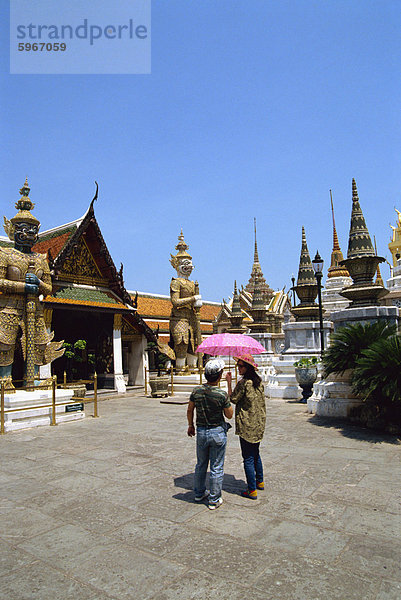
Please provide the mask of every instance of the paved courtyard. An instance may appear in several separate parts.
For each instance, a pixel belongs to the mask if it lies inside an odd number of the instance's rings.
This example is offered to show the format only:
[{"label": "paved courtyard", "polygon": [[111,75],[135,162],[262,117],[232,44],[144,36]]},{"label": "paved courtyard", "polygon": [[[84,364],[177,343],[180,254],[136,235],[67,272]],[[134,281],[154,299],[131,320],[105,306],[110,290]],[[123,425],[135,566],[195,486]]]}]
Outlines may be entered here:
[{"label": "paved courtyard", "polygon": [[0,492],[1,502],[0,557],[0,597],[9,600],[103,600],[118,599],[187,600],[194,599],[267,600],[399,600],[401,596],[401,534],[400,501],[401,446],[390,436],[383,436],[338,422],[332,424],[308,415],[303,404],[268,401],[268,426],[261,452],[264,461],[266,489],[256,502],[239,497],[239,491],[245,488],[238,439],[230,430],[222,506],[215,512],[193,502],[192,485],[195,460],[195,441],[186,436],[186,406],[167,404],[135,394],[101,401],[99,407],[101,418],[8,434],[0,438]]}]

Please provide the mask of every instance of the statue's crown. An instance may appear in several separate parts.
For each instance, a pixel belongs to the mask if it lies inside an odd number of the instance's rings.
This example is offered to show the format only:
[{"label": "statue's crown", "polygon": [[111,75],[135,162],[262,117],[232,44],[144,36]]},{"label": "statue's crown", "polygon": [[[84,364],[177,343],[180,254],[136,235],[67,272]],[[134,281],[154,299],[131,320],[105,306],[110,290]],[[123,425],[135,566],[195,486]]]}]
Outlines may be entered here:
[{"label": "statue's crown", "polygon": [[15,224],[17,223],[24,222],[34,224],[39,227],[40,223],[36,217],[31,212],[35,206],[33,202],[30,200],[29,195],[30,190],[27,179],[26,179],[23,187],[19,191],[21,197],[15,204],[15,208],[19,211],[14,217],[9,220],[4,217],[4,228],[9,238],[12,240],[14,235]]},{"label": "statue's crown", "polygon": [[181,232],[178,238],[178,243],[175,247],[176,250],[178,250],[177,254],[175,255],[170,254],[171,257],[170,262],[175,270],[178,266],[181,259],[187,259],[191,260],[192,256],[186,251],[189,247],[185,242],[183,233],[181,228]]}]

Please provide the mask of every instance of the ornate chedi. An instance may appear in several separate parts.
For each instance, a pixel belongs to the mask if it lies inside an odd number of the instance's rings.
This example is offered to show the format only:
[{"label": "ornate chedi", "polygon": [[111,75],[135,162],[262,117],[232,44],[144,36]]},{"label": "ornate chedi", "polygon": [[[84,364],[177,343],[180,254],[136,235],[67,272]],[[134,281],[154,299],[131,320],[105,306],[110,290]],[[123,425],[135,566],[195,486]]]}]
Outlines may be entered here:
[{"label": "ornate chedi", "polygon": [[196,347],[202,342],[200,327],[199,311],[202,304],[198,283],[188,279],[193,269],[192,258],[187,251],[189,247],[185,242],[182,229],[175,249],[179,251],[175,255],[171,255],[170,263],[177,272],[177,277],[172,279],[170,286],[170,297],[172,305],[170,320],[170,343],[173,347],[176,357],[176,367],[178,372],[184,372],[185,368],[189,370],[195,368],[198,357],[195,353]]},{"label": "ornate chedi", "polygon": [[352,281],[346,268],[339,263],[343,260],[343,255],[339,244],[334,215],[334,210],[331,189],[330,191],[331,209],[332,213],[333,235],[333,244],[331,256],[331,263],[328,272],[325,287],[322,291],[322,300],[325,313],[329,316],[333,311],[343,309],[347,307],[350,302],[340,295],[343,288],[347,286],[351,285]]},{"label": "ornate chedi", "polygon": [[256,276],[251,308],[249,312],[252,316],[253,322],[248,325],[252,333],[263,333],[267,332],[269,328],[269,324],[267,321],[267,311],[261,284],[258,276]]},{"label": "ornate chedi", "polygon": [[254,248],[254,259],[251,273],[250,278],[245,288],[246,291],[253,295],[254,292],[256,279],[258,279],[259,286],[266,304],[268,304],[272,297],[274,292],[269,286],[264,278],[263,274],[259,260],[256,235],[256,219],[254,219],[254,233],[255,237]]},{"label": "ornate chedi", "polygon": [[316,321],[318,318],[319,309],[315,302],[316,297],[318,292],[318,288],[315,276],[307,245],[305,231],[304,227],[302,227],[302,242],[297,284],[294,289],[300,300],[300,304],[290,310],[298,321]]},{"label": "ornate chedi", "polygon": [[365,221],[360,205],[356,184],[354,178],[352,181],[352,208],[347,259],[340,262],[340,266],[344,266],[348,271],[352,279],[353,284],[343,289],[341,295],[350,300],[352,304],[347,308],[353,308],[371,306],[377,306],[379,298],[383,297],[387,292],[383,285],[373,282],[374,275],[376,274],[379,263],[384,262],[385,259],[376,255]]},{"label": "ornate chedi", "polygon": [[237,289],[237,284],[235,280],[234,285],[234,291],[230,317],[229,318],[231,325],[227,330],[231,333],[245,333],[246,329],[242,324],[244,316],[241,308],[240,301]]},{"label": "ornate chedi", "polygon": [[54,334],[47,331],[41,299],[52,292],[51,277],[46,255],[32,252],[33,245],[37,242],[40,223],[30,211],[35,207],[29,196],[30,189],[27,180],[20,191],[21,197],[15,205],[19,212],[10,220],[4,218],[4,228],[10,239],[14,241],[14,248],[0,248],[0,376],[6,380],[7,389],[13,389],[11,378],[12,365],[19,332],[22,332],[21,343],[24,361],[27,387],[32,388],[40,365],[48,364],[65,352],[60,348],[63,342],[51,342]]}]

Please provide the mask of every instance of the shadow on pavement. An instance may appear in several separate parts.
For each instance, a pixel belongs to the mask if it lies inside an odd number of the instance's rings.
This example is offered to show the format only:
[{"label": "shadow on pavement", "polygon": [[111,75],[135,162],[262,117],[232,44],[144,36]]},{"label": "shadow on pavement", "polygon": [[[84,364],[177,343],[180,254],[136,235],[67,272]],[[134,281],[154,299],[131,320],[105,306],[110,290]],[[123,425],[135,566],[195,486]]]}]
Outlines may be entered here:
[{"label": "shadow on pavement", "polygon": [[353,439],[357,439],[373,443],[380,443],[385,442],[390,444],[399,445],[401,442],[397,436],[378,431],[368,429],[358,425],[350,423],[347,419],[324,417],[314,415],[309,418],[309,422],[314,425],[327,428],[334,428],[338,430],[346,437]]},{"label": "shadow on pavement", "polygon": [[[188,502],[194,502],[193,486],[194,478],[193,472],[185,475],[174,478],[174,483],[175,487],[182,488],[189,491],[182,493],[176,493],[173,497],[180,500]],[[231,494],[239,495],[242,490],[246,489],[246,485],[243,479],[238,479],[233,475],[225,473],[223,487],[224,492]]]}]

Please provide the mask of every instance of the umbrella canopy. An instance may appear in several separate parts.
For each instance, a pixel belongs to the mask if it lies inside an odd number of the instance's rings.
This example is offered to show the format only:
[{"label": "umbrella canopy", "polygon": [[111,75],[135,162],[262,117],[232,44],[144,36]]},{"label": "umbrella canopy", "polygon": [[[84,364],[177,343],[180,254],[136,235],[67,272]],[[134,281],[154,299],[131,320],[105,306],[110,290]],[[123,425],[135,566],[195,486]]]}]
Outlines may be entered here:
[{"label": "umbrella canopy", "polygon": [[221,334],[214,334],[205,339],[198,347],[195,351],[199,353],[202,352],[214,356],[220,355],[233,356],[238,356],[245,353],[258,354],[265,352],[265,348],[257,341],[252,337],[242,334],[237,334],[223,333]]}]

